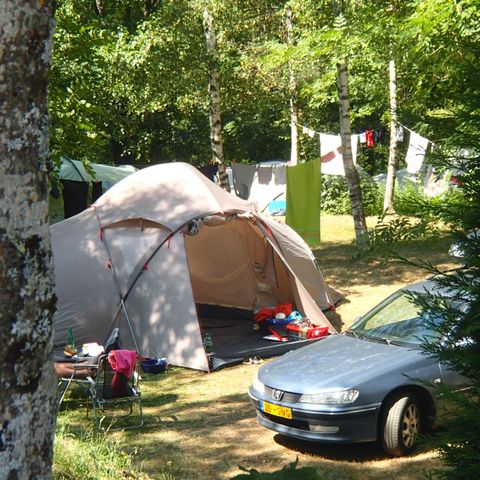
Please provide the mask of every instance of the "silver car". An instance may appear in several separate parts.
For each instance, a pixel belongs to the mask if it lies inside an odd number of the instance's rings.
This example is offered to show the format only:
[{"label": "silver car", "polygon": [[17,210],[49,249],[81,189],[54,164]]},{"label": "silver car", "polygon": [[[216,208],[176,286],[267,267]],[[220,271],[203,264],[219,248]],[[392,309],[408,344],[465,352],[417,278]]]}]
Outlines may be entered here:
[{"label": "silver car", "polygon": [[[408,454],[414,449],[419,433],[431,425],[439,407],[439,393],[436,387],[443,383],[456,388],[464,388],[465,379],[446,366],[425,354],[420,347],[425,338],[436,342],[437,333],[427,325],[426,316],[431,315],[412,300],[412,295],[429,295],[434,293],[448,299],[450,295],[448,291],[438,289],[433,281],[428,280],[407,287],[396,292],[354,323],[350,329],[341,334],[334,334],[276,359],[262,366],[249,390],[250,399],[256,409],[257,419],[261,425],[287,436],[319,442],[348,443],[380,441],[386,453],[396,456]],[[466,302],[455,306],[461,309],[468,307]]]}]

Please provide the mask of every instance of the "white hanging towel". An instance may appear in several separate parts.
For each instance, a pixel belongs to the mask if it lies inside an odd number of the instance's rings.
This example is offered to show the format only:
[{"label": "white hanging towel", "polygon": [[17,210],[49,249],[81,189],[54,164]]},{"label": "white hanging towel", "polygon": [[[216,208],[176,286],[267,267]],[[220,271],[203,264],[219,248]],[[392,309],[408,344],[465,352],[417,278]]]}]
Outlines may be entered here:
[{"label": "white hanging towel", "polygon": [[429,140],[422,137],[411,130],[410,134],[409,145],[408,150],[406,155],[407,171],[408,173],[415,174],[419,171],[422,165],[429,142]]},{"label": "white hanging towel", "polygon": [[[345,174],[343,163],[342,147],[340,135],[321,134],[320,133],[320,140],[321,170],[322,174],[333,175],[339,175],[344,176]],[[358,135],[351,135],[351,146],[353,163],[356,164],[357,145],[358,141]]]},{"label": "white hanging towel", "polygon": [[315,136],[315,131],[309,128],[304,126],[303,128],[302,126],[302,133],[307,135],[311,138],[314,138]]}]

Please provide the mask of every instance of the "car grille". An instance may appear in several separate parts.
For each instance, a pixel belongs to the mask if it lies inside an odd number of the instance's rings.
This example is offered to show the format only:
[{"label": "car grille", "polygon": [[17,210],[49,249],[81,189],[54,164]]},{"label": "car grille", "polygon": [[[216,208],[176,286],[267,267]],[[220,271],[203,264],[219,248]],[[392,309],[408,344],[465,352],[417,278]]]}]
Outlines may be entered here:
[{"label": "car grille", "polygon": [[287,419],[269,414],[264,412],[259,412],[263,417],[275,423],[283,425],[289,427],[304,430],[310,430],[309,424],[308,422],[292,419]]},{"label": "car grille", "polygon": [[[283,396],[282,397],[281,402],[296,403],[299,399],[301,395],[299,394],[294,393],[290,392],[284,392]],[[267,386],[265,388],[265,394],[269,397],[273,399],[273,398],[272,392],[275,390]]]}]

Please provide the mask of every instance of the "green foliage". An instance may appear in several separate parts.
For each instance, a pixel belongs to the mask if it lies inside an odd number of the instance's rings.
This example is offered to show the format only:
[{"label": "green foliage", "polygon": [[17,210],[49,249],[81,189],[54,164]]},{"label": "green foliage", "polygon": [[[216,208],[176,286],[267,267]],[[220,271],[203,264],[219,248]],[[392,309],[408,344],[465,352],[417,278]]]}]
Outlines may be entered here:
[{"label": "green foliage", "polygon": [[[146,16],[143,11],[144,2],[102,2],[104,8],[101,14],[93,8],[93,2],[66,0],[59,3],[56,13],[56,28],[50,84],[50,108],[52,119],[52,156],[67,155],[80,160],[86,159],[102,163],[131,163],[176,158],[188,159],[208,153],[208,137],[206,77],[203,65],[204,57],[201,22],[187,0],[161,2],[161,7]],[[192,137],[196,138],[196,145],[192,145]]]},{"label": "green foliage", "polygon": [[377,223],[374,228],[369,230],[369,242],[358,252],[357,256],[367,258],[392,257],[396,256],[395,250],[398,246],[400,242],[421,238],[425,239],[435,234],[438,230],[436,220],[430,216],[426,216],[414,217],[395,214],[394,216],[383,214],[379,218]]},{"label": "green foliage", "polygon": [[[321,209],[324,213],[333,214],[351,214],[351,206],[348,189],[345,177],[325,175],[322,178],[322,198]],[[367,174],[360,172],[360,177],[365,213],[367,215],[380,215],[382,211],[383,200],[378,187]]]},{"label": "green foliage", "polygon": [[280,470],[266,473],[260,472],[255,469],[248,470],[240,466],[240,469],[248,473],[246,474],[239,474],[232,478],[232,480],[310,480],[321,480],[322,477],[319,476],[315,468],[309,467],[303,467],[297,470],[298,460],[298,456],[295,461],[284,467]]},{"label": "green foliage", "polygon": [[95,480],[115,478],[122,479],[149,479],[134,464],[134,454],[129,454],[121,450],[104,434],[97,433],[92,430],[83,430],[75,432],[64,425],[57,429],[54,445],[54,462],[53,471],[55,480]]},{"label": "green foliage", "polygon": [[[453,228],[460,226],[463,232],[460,236],[460,246],[463,251],[462,266],[447,275],[430,268],[431,272],[437,274],[437,280],[440,285],[455,292],[454,301],[460,305],[468,303],[468,308],[458,309],[436,297],[428,300],[422,306],[438,313],[445,320],[439,325],[433,325],[444,339],[441,343],[427,342],[423,345],[426,351],[463,375],[471,385],[471,390],[444,390],[443,394],[448,401],[450,414],[445,420],[447,429],[435,439],[435,443],[445,464],[451,468],[445,471],[435,472],[436,478],[455,479],[469,479],[477,476],[480,465],[480,438],[478,434],[480,423],[478,412],[480,405],[480,382],[478,373],[480,369],[480,239],[475,235],[466,236],[468,232],[477,232],[480,228],[480,213],[478,208],[480,196],[480,169],[477,158],[465,164],[462,176],[462,187],[457,190],[453,201],[443,207],[444,218],[454,218]],[[448,167],[456,166],[450,163],[444,160]]]}]

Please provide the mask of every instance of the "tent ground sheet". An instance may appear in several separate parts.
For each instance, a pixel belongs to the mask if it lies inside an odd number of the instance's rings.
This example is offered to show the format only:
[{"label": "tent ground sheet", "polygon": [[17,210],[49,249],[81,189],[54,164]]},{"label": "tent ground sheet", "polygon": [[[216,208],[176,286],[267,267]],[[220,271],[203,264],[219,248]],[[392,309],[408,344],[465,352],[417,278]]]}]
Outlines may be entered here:
[{"label": "tent ground sheet", "polygon": [[276,341],[263,338],[270,333],[264,330],[254,330],[253,312],[246,310],[201,305],[197,306],[199,311],[200,325],[203,335],[209,334],[213,343],[212,349],[213,353],[210,357],[210,366],[212,371],[230,365],[240,363],[244,360],[252,357],[267,358],[281,355],[289,351],[302,347],[316,340]]}]

